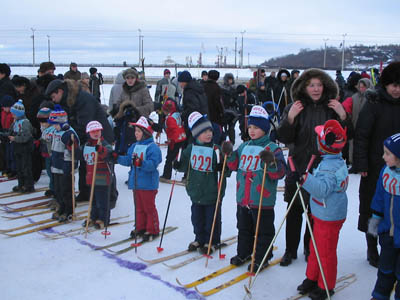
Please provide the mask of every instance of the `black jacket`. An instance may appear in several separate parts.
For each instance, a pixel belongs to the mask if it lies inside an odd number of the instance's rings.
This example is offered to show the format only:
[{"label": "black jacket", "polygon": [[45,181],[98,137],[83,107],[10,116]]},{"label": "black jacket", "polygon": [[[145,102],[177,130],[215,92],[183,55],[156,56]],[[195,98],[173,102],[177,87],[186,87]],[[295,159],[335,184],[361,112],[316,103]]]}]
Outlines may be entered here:
[{"label": "black jacket", "polygon": [[204,91],[203,85],[202,85],[196,80],[192,80],[184,87],[183,98],[183,109],[181,115],[183,121],[187,127],[187,121],[189,116],[192,112],[197,111],[202,114],[208,114],[208,102],[207,97]]},{"label": "black jacket", "polygon": [[222,125],[223,121],[224,113],[224,108],[222,104],[221,97],[221,89],[220,87],[215,80],[213,80],[209,79],[203,83],[204,90],[208,100],[208,104],[209,112],[208,117],[210,121]]},{"label": "black jacket", "polygon": [[5,95],[7,95],[12,96],[15,100],[19,100],[17,98],[17,93],[9,77],[4,77],[4,78],[0,80],[0,99]]}]

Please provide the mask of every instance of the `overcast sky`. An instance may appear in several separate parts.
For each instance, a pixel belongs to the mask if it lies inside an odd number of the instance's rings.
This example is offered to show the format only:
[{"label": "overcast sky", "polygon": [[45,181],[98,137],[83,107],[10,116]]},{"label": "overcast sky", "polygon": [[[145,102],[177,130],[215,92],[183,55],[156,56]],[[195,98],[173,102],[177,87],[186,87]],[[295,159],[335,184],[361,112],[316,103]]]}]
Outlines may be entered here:
[{"label": "overcast sky", "polygon": [[80,63],[121,63],[125,61],[130,64],[138,63],[138,28],[143,35],[145,63],[161,63],[169,56],[179,63],[185,63],[186,57],[191,57],[195,65],[201,51],[203,55],[203,63],[215,63],[217,55],[217,47],[226,53],[228,63],[233,64],[235,59],[235,36],[239,50],[243,31],[244,49],[244,64],[258,64],[270,58],[298,52],[302,48],[319,48],[324,46],[324,39],[328,39],[327,46],[339,47],[345,33],[345,45],[364,44],[372,45],[389,44],[400,44],[400,1],[395,0],[387,1],[366,0],[360,1],[338,0],[334,1],[310,0],[297,1],[237,0],[168,1],[80,0],[59,1],[41,0],[31,1],[27,0],[11,1],[2,0],[0,6],[2,14],[0,21],[0,60],[9,63],[32,63],[32,33],[31,28],[35,29],[35,55],[36,63],[48,60],[48,40],[50,40],[51,60],[57,63],[66,63],[73,61]]}]

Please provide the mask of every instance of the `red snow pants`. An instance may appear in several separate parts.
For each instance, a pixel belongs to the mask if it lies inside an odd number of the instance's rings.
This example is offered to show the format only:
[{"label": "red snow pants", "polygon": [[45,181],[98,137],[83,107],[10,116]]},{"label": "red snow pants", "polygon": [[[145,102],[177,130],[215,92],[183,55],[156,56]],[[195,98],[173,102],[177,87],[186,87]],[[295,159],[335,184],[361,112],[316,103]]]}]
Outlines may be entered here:
[{"label": "red snow pants", "polygon": [[[339,235],[340,230],[345,220],[333,221],[324,221],[313,216],[313,232],[315,239],[317,248],[329,290],[334,289],[336,281],[337,271],[337,253],[336,253]],[[306,273],[306,277],[311,280],[318,282],[318,286],[322,289],[326,289],[325,288],[312,240],[310,240],[310,256],[309,254]]]},{"label": "red snow pants", "polygon": [[158,191],[156,190],[133,190],[133,196],[136,197],[136,231],[145,230],[151,234],[159,234],[159,224],[158,213],[155,204],[155,198]]}]

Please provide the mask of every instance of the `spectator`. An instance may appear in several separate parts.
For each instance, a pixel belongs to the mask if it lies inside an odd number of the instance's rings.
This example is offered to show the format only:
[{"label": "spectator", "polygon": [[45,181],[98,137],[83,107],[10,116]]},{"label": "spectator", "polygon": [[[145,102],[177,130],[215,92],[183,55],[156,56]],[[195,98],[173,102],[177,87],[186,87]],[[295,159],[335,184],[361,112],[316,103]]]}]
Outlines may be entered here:
[{"label": "spectator", "polygon": [[69,79],[77,81],[81,79],[81,73],[78,69],[78,65],[76,63],[72,62],[71,62],[70,66],[70,70],[65,73],[64,75],[64,79]]}]

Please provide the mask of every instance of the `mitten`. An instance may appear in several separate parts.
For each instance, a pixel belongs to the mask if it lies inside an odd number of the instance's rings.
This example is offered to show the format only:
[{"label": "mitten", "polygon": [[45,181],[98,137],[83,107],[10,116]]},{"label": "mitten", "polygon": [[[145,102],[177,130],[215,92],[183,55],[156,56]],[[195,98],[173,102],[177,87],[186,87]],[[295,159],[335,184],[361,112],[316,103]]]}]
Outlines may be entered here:
[{"label": "mitten", "polygon": [[233,146],[231,142],[229,141],[224,141],[222,144],[221,151],[224,156],[226,156],[224,155],[230,156],[233,150]]},{"label": "mitten", "polygon": [[378,234],[378,227],[381,220],[382,219],[377,216],[374,215],[369,219],[368,224],[368,233],[376,237]]},{"label": "mitten", "polygon": [[61,128],[63,131],[66,131],[70,129],[71,128],[69,124],[68,123],[64,123]]},{"label": "mitten", "polygon": [[306,173],[301,173],[297,171],[293,171],[295,172],[290,172],[289,177],[292,182],[296,182],[300,184],[301,186],[304,182],[304,178],[303,175]]},{"label": "mitten", "polygon": [[259,153],[260,157],[260,158],[264,163],[268,165],[273,162],[275,161],[275,156],[273,152],[267,150],[263,150]]},{"label": "mitten", "polygon": [[113,151],[111,154],[112,159],[115,161],[117,161],[118,157],[119,156],[117,152]]},{"label": "mitten", "polygon": [[134,157],[133,155],[133,165],[137,167],[140,167],[142,164],[143,159],[142,161],[142,159],[135,155]]}]

